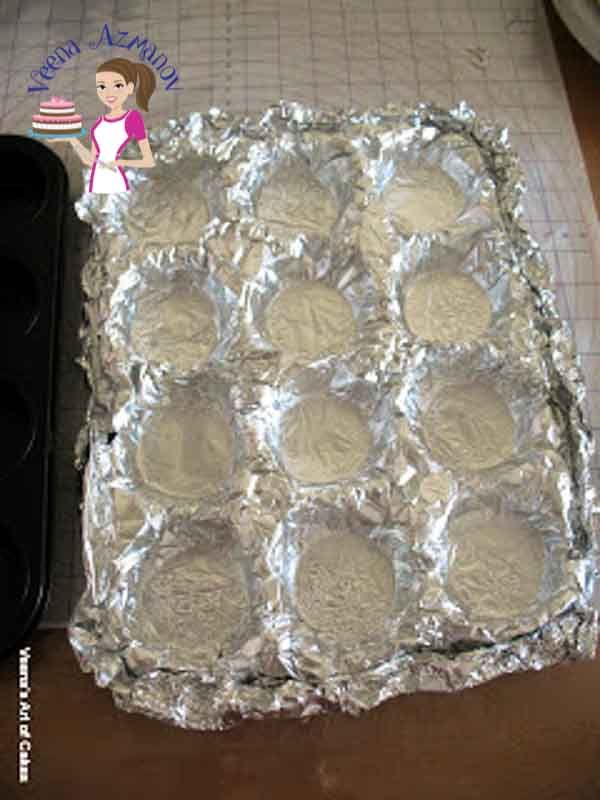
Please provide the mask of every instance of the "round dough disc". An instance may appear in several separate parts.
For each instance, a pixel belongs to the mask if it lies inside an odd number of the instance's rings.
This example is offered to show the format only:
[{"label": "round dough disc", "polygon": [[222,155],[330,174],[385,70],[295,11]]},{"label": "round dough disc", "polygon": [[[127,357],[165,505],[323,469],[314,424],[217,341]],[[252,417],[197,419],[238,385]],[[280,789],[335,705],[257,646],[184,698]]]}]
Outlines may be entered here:
[{"label": "round dough disc", "polygon": [[489,520],[478,514],[468,514],[463,518],[459,518],[450,530],[451,553],[448,580],[448,592],[465,611],[478,620],[491,620],[499,618],[513,619],[533,604],[539,593],[544,570],[545,549],[541,532],[527,528],[511,517],[496,517]]},{"label": "round dough disc", "polygon": [[143,478],[148,485],[166,494],[183,498],[192,498],[216,494],[231,474],[234,461],[234,440],[233,433],[222,413],[211,407],[192,407],[180,408],[171,405],[152,415],[143,430],[138,450],[138,465]]},{"label": "round dough disc", "polygon": [[465,198],[458,184],[439,167],[423,165],[405,170],[402,175],[396,177],[384,191],[383,202],[390,216],[404,233],[430,233],[444,229],[455,223],[465,207]]},{"label": "round dough disc", "polygon": [[407,325],[413,334],[427,340],[445,343],[457,343],[476,340],[488,329],[491,319],[491,305],[486,293],[474,279],[465,274],[442,271],[421,277],[412,282],[407,289],[404,304],[404,314]]},{"label": "round dough disc", "polygon": [[218,554],[197,554],[188,554],[176,563],[166,562],[152,577],[143,593],[143,603],[154,630],[165,646],[176,645],[190,649],[218,649],[229,643],[245,620],[249,606],[247,585],[242,568],[233,558]]},{"label": "round dough disc", "polygon": [[157,297],[154,292],[142,298],[137,307],[131,328],[131,340],[133,348],[142,356],[151,361],[169,364],[182,371],[189,370],[202,365],[207,361],[217,342],[217,327],[215,321],[216,312],[212,300],[202,291],[179,288],[163,297]]},{"label": "round dough disc", "polygon": [[431,454],[440,463],[453,469],[474,470],[492,468],[513,456],[515,425],[509,409],[504,400],[492,389],[486,385],[474,383],[447,386],[435,397],[425,415],[423,425],[424,435]]},{"label": "round dough disc", "polygon": [[304,169],[286,166],[280,168],[261,190],[259,198],[258,209],[259,217],[268,224],[276,235],[283,235],[291,229],[295,232],[305,230],[314,232],[324,237],[328,236],[337,219],[337,210],[334,198],[324,185]]},{"label": "round dough disc", "polygon": [[[167,246],[190,242],[196,242],[209,220],[209,213],[203,189],[197,184],[189,180],[189,176],[184,176],[179,172],[168,181],[159,195],[156,190],[155,180],[149,180],[136,189],[126,216],[126,232],[132,239],[150,241],[159,246]],[[173,166],[169,164],[167,169],[172,170]]]},{"label": "round dough disc", "polygon": [[292,476],[299,481],[306,483],[328,483],[351,478],[357,474],[367,461],[372,442],[371,434],[366,421],[351,402],[331,396],[323,395],[302,400],[284,416],[282,443],[284,464]]},{"label": "round dough disc", "polygon": [[353,534],[332,535],[328,534],[310,544],[300,558],[296,572],[294,585],[296,606],[300,617],[317,632],[335,637],[340,643],[351,644],[383,634],[386,621],[393,611],[395,586],[393,570],[389,560],[376,546]]},{"label": "round dough disc", "polygon": [[265,327],[270,340],[287,358],[306,363],[320,356],[344,351],[355,334],[356,328],[351,306],[341,293],[334,289],[319,283],[307,281],[303,284],[285,289],[276,296],[267,309],[265,317]]}]

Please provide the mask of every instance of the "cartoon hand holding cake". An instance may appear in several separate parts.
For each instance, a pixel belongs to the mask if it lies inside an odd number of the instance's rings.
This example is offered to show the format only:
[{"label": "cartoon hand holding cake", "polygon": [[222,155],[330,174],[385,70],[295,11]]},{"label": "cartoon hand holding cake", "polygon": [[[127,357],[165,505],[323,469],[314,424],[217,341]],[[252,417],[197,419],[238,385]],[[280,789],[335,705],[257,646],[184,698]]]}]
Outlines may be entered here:
[{"label": "cartoon hand holding cake", "polygon": [[[99,193],[127,192],[130,188],[123,167],[150,168],[155,166],[142,115],[137,109],[124,109],[125,104],[134,91],[137,105],[144,111],[148,111],[148,101],[156,86],[156,80],[152,71],[147,65],[122,58],[114,58],[101,64],[96,70],[96,87],[99,98],[109,111],[98,118],[89,130],[92,143],[90,150],[79,139],[84,132],[81,115],[75,113],[75,104],[61,97],[52,97],[49,102],[40,103],[40,113],[33,116],[32,131],[34,135],[69,141],[84,164],[91,166],[88,191]],[[133,138],[137,140],[142,158],[125,160],[120,158],[122,151]]]}]

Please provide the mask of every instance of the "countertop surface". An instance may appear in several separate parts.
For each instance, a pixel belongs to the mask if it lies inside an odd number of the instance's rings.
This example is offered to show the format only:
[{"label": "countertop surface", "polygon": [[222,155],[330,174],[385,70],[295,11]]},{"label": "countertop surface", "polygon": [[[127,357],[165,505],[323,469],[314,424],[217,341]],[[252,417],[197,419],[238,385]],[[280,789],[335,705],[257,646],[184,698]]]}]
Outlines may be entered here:
[{"label": "countertop surface", "polygon": [[[247,722],[226,733],[191,733],[115,709],[110,692],[96,687],[92,677],[80,671],[63,630],[38,631],[31,639],[32,762],[30,783],[24,787],[17,784],[17,693],[18,665],[16,656],[0,663],[0,797],[4,800],[27,796],[46,800],[140,799],[201,797],[211,800],[259,800],[284,796],[288,800],[330,800],[443,798],[449,800],[596,800],[600,799],[600,659],[502,678],[476,689],[453,695],[422,694],[397,698],[356,720],[340,714],[304,721],[282,720]],[[600,205],[600,66],[583,51],[550,10],[551,24],[563,75],[598,209]]]}]

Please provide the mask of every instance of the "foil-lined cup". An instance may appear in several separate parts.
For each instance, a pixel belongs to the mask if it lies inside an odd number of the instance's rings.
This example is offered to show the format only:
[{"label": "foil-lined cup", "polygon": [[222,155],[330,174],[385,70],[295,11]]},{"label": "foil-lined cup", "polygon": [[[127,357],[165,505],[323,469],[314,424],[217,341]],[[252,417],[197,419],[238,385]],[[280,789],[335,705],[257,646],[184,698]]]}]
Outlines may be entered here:
[{"label": "foil-lined cup", "polygon": [[[139,534],[134,548],[125,548],[119,556],[108,608],[110,624],[127,649],[125,661],[133,670],[142,658],[163,669],[195,669],[199,674],[209,678],[234,656],[256,632],[257,623],[253,616],[254,599],[250,560],[238,541],[225,526],[210,520],[179,518],[174,515],[164,519],[158,529],[149,525]],[[132,549],[142,557],[130,558]]]},{"label": "foil-lined cup", "polygon": [[556,450],[565,432],[564,426],[550,403],[550,389],[542,361],[537,363],[537,369],[499,353],[490,346],[476,351],[421,350],[414,356],[409,375],[402,382],[397,406],[431,465],[452,470],[455,475],[494,480],[492,470],[522,463],[547,449]]},{"label": "foil-lined cup", "polygon": [[125,373],[136,365],[147,368],[158,374],[180,379],[197,374],[205,365],[214,365],[223,361],[238,333],[238,309],[239,299],[198,256],[177,248],[166,250],[148,251],[144,258],[133,262],[131,268],[121,276],[111,299],[111,311],[104,328],[113,348],[116,362]]},{"label": "foil-lined cup", "polygon": [[418,574],[408,531],[397,525],[389,528],[368,526],[346,510],[310,500],[292,508],[277,530],[267,559],[279,585],[279,601],[274,620],[280,645],[280,659],[290,675],[307,680],[325,680],[334,673],[352,674],[370,669],[387,660],[402,646],[415,641],[413,623],[419,592]]},{"label": "foil-lined cup", "polygon": [[209,373],[185,385],[170,384],[168,389],[147,377],[141,380],[139,390],[135,392],[114,417],[115,436],[113,446],[116,486],[137,490],[141,496],[162,506],[187,505],[194,508],[215,508],[233,488],[243,472],[244,441],[235,416],[230,383]]},{"label": "foil-lined cup", "polygon": [[576,606],[585,579],[579,565],[572,558],[572,541],[559,504],[549,487],[535,493],[523,489],[509,478],[484,491],[475,491],[469,487],[456,494],[433,521],[421,543],[422,553],[439,555],[427,578],[423,614],[443,614],[445,622],[436,639],[437,645],[447,648],[469,641],[491,642],[519,637],[536,627],[541,627]]},{"label": "foil-lined cup", "polygon": [[[210,158],[200,156],[184,159],[174,163],[160,163],[146,175],[140,172],[137,182],[130,192],[116,194],[114,217],[117,221],[116,231],[125,241],[134,243],[139,247],[166,247],[187,244],[195,245],[205,226],[214,216],[218,216],[223,202],[223,188],[219,183],[220,173],[218,167]],[[158,183],[169,187],[166,195],[155,190]]]},{"label": "foil-lined cup", "polygon": [[336,365],[307,368],[279,387],[263,389],[259,414],[262,438],[270,449],[274,464],[294,483],[297,491],[317,492],[319,487],[335,487],[338,494],[348,484],[379,480],[383,471],[393,471],[395,454],[394,395],[393,387],[375,381],[356,377],[343,362]]},{"label": "foil-lined cup", "polygon": [[263,124],[252,137],[245,140],[245,152],[238,151],[234,160],[239,176],[228,192],[231,216],[255,219],[264,225],[269,234],[292,245],[301,243],[314,256],[330,241],[339,246],[347,237],[347,230],[357,212],[356,203],[362,192],[357,179],[360,174],[358,162],[348,142],[342,137],[321,134],[315,131],[280,130],[280,125],[272,122]]},{"label": "foil-lined cup", "polygon": [[245,345],[248,350],[254,350],[266,360],[271,354],[275,360],[273,380],[277,380],[277,374],[318,362],[333,361],[341,357],[351,362],[356,373],[365,374],[374,369],[384,369],[386,361],[390,359],[394,333],[388,311],[386,299],[356,252],[325,254],[316,260],[308,256],[273,255],[268,249],[262,254],[261,267],[246,288],[244,307],[247,337]]},{"label": "foil-lined cup", "polygon": [[456,248],[428,240],[419,247],[414,247],[407,259],[401,262],[393,278],[391,294],[396,330],[406,343],[418,345],[476,347],[494,342],[497,348],[511,347],[514,354],[526,359],[541,346],[543,338],[537,329],[536,308],[529,286],[513,269],[512,253],[507,242],[494,233],[483,235],[467,253],[460,247]]}]

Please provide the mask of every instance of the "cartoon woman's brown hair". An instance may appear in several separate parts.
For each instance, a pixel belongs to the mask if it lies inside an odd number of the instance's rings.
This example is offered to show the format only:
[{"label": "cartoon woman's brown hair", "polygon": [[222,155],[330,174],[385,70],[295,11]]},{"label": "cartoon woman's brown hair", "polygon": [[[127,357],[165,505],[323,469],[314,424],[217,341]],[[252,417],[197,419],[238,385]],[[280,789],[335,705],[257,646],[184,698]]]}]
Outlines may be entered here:
[{"label": "cartoon woman's brown hair", "polygon": [[[90,129],[92,147],[90,151],[77,139],[70,139],[72,145],[84,163],[92,167],[89,183],[89,192],[110,193],[130,190],[124,167],[149,168],[155,164],[141,113],[135,109],[125,110],[124,106],[130,96],[135,92],[135,99],[139,108],[147,112],[149,100],[156,87],[156,79],[151,69],[145,64],[122,58],[113,58],[99,65],[96,71],[96,91],[101,102],[108,108],[108,112],[97,119]],[[137,139],[142,156],[138,159],[120,159],[121,153],[131,139]]]},{"label": "cartoon woman's brown hair", "polygon": [[96,71],[98,73],[111,72],[120,74],[125,80],[127,84],[133,83],[136,88],[135,100],[138,107],[147,112],[148,110],[148,102],[156,87],[156,79],[154,74],[149,66],[140,62],[134,62],[124,58],[114,58],[105,62],[98,67]]}]

